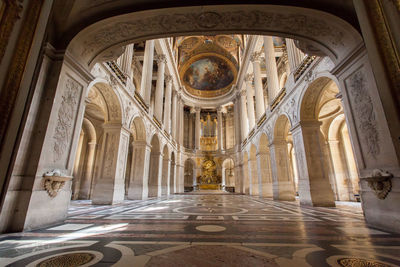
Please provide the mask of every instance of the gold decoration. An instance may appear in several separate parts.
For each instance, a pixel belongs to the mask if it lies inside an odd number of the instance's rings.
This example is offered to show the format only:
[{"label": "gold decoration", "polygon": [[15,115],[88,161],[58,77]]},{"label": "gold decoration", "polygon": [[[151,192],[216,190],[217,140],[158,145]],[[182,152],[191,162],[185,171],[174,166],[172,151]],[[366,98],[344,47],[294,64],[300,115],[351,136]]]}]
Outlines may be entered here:
[{"label": "gold decoration", "polygon": [[220,176],[217,175],[217,171],[216,169],[217,167],[213,156],[209,155],[206,155],[206,156],[202,163],[202,174],[199,178],[199,182],[200,186],[203,185],[219,185],[220,183]]},{"label": "gold decoration", "polygon": [[92,261],[95,257],[95,255],[90,253],[70,253],[68,254],[60,255],[53,257],[52,257],[41,262],[36,266],[39,267],[51,267],[55,266],[62,267],[70,267],[81,266],[86,264]]},{"label": "gold decoration", "polygon": [[[237,70],[233,62],[227,59],[227,58],[216,53],[210,53],[202,53],[194,56],[189,59],[179,71],[181,82],[185,85],[184,87],[187,92],[195,96],[204,97],[208,98],[221,96],[229,92],[233,85],[236,81],[237,77]],[[211,56],[219,58],[225,62],[229,67],[233,74],[233,79],[231,83],[225,87],[215,90],[200,90],[193,88],[188,84],[184,82],[183,78],[185,73],[188,69],[194,62],[204,58],[211,57]]]},{"label": "gold decoration", "polygon": [[340,266],[349,267],[388,267],[391,265],[384,264],[384,263],[373,260],[364,259],[356,258],[344,258],[337,260],[337,261]]}]

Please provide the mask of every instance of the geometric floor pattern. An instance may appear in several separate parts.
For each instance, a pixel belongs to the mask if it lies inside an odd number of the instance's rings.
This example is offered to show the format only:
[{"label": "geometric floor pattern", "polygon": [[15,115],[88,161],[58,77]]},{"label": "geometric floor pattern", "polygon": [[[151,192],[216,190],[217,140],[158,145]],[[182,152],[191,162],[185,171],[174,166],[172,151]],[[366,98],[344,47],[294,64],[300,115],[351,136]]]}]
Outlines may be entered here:
[{"label": "geometric floor pattern", "polygon": [[336,208],[303,207],[296,202],[276,201],[241,195],[225,194],[180,194],[162,198],[143,201],[128,201],[112,206],[93,206],[90,201],[72,201],[66,221],[38,230],[15,234],[1,235],[0,240],[0,266],[200,266],[394,266],[400,266],[400,235],[381,231],[366,226],[359,204],[338,203]]}]

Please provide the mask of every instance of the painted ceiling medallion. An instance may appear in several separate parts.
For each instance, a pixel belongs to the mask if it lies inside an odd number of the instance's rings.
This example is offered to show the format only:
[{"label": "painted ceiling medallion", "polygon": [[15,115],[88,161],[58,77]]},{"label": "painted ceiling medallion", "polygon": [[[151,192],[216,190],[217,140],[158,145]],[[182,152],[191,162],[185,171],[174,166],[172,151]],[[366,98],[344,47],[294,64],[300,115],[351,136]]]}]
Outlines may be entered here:
[{"label": "painted ceiling medallion", "polygon": [[180,70],[180,76],[186,90],[192,95],[202,97],[217,97],[226,94],[231,88],[236,79],[237,73],[235,65],[229,60],[227,58],[215,53],[203,53],[193,57],[189,60],[186,63]]}]

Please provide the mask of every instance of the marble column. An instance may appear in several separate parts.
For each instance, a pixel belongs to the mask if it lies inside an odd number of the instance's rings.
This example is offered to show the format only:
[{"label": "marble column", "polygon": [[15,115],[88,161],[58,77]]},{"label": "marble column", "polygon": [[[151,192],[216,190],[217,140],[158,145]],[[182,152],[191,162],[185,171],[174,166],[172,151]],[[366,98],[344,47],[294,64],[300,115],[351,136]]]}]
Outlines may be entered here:
[{"label": "marble column", "polygon": [[179,143],[182,147],[183,146],[183,142],[184,126],[184,104],[182,99],[180,96],[179,105],[179,115],[178,113],[179,119],[179,128],[177,128],[179,137]]},{"label": "marble column", "polygon": [[217,109],[218,131],[218,146],[219,150],[223,150],[224,148],[222,141],[223,143],[223,126],[222,128],[223,120],[222,111],[222,107],[218,107]]},{"label": "marble column", "polygon": [[141,89],[141,93],[142,97],[147,105],[150,106],[151,93],[152,81],[153,70],[154,48],[154,44],[155,46],[154,40],[147,40],[145,46],[144,58],[142,72]]},{"label": "marble column", "polygon": [[296,46],[293,39],[290,39],[286,38],[286,46],[288,57],[288,61],[291,73],[295,72],[297,68],[301,63],[303,60],[305,56],[305,54],[299,49]]},{"label": "marble column", "polygon": [[289,172],[290,170],[288,154],[287,142],[284,140],[274,140],[270,146],[271,164],[271,169],[273,181],[273,199],[276,200],[295,201],[295,195],[292,178]]},{"label": "marble column", "polygon": [[195,148],[195,144],[193,144],[193,142],[195,139],[195,130],[193,126],[193,117],[195,113],[195,109],[191,107],[190,112],[188,115],[188,148],[192,149]]},{"label": "marble column", "polygon": [[172,114],[171,118],[172,122],[171,127],[171,134],[174,140],[178,139],[177,138],[176,131],[177,133],[177,124],[176,126],[177,118],[177,92],[174,90],[173,89],[172,96]]},{"label": "marble column", "polygon": [[[83,153],[82,148],[85,147],[83,143],[85,135],[83,131],[81,131],[78,144],[77,151],[78,152],[75,158],[75,160],[73,172],[73,176],[74,178],[72,182],[72,192],[73,194],[72,199],[77,201],[81,184],[82,172],[81,173],[83,162],[80,162],[85,159],[83,159],[85,155],[81,155],[86,153]],[[80,157],[84,156],[83,157],[83,158]]]},{"label": "marble column", "polygon": [[254,105],[253,92],[253,88],[252,83],[253,77],[251,74],[247,74],[245,78],[246,85],[247,105],[247,110],[249,127],[249,131],[250,131],[254,128],[255,124],[255,118]]},{"label": "marble column", "polygon": [[165,69],[166,59],[165,55],[161,54],[156,57],[158,65],[157,78],[155,96],[154,115],[159,122],[162,123],[163,104],[164,94],[164,87]]},{"label": "marble column", "polygon": [[129,141],[129,132],[123,128],[122,128],[120,124],[107,123],[103,125],[104,131],[100,159],[98,162],[98,175],[93,193],[92,203],[96,205],[112,204],[122,202],[125,196],[125,175]]},{"label": "marble column", "polygon": [[134,48],[134,44],[130,44],[126,46],[125,51],[121,57],[122,57],[121,62],[121,68],[122,72],[126,75],[127,79],[127,86],[128,88],[132,88],[134,87],[132,81],[131,73],[132,67],[132,63]]},{"label": "marble column", "polygon": [[260,61],[260,57],[261,53],[253,53],[250,60],[252,61],[253,65],[254,78],[255,90],[256,110],[256,119],[258,120],[264,115],[265,111],[265,105],[264,101],[263,88],[261,74]]},{"label": "marble column", "polygon": [[240,117],[241,125],[241,130],[242,142],[247,136],[249,131],[247,111],[246,100],[246,90],[241,90],[240,93],[240,109],[241,119]]},{"label": "marble column", "polygon": [[137,200],[143,200],[147,199],[148,195],[148,187],[149,167],[150,169],[149,163],[150,159],[151,149],[150,145],[145,141],[134,141],[133,146],[131,168],[131,177],[129,177],[130,181],[128,191],[128,199]]},{"label": "marble column", "polygon": [[299,183],[298,187],[300,200],[300,204],[304,205],[319,206],[335,206],[334,195],[330,183],[326,163],[324,160],[323,149],[320,134],[320,127],[321,123],[317,121],[313,122],[300,122],[291,129],[293,137],[293,142],[296,155],[297,165],[299,168],[298,172],[299,178]]},{"label": "marble column", "polygon": [[265,51],[266,69],[267,74],[268,92],[270,104],[273,101],[280,91],[280,87],[279,82],[275,56],[275,50],[272,37],[270,36],[264,36],[264,47]]},{"label": "marble column", "polygon": [[196,114],[195,125],[195,147],[196,149],[200,149],[200,116],[201,108],[199,107],[195,107]]},{"label": "marble column", "polygon": [[171,107],[172,87],[172,77],[171,75],[167,75],[165,76],[166,88],[165,96],[164,111],[164,128],[170,135],[171,131]]},{"label": "marble column", "polygon": [[97,144],[96,142],[89,142],[87,146],[87,155],[86,160],[85,169],[83,173],[83,178],[81,182],[81,185],[79,195],[79,199],[90,199],[90,193],[92,185],[93,177],[93,173],[95,161],[95,159]]}]

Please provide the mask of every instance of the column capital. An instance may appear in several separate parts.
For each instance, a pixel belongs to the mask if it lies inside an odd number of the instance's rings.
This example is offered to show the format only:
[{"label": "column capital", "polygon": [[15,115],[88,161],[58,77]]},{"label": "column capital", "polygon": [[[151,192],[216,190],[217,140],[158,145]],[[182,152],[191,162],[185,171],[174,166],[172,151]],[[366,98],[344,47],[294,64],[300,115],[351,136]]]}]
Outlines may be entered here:
[{"label": "column capital", "polygon": [[249,73],[250,74],[246,74],[244,79],[246,83],[247,82],[252,82],[254,77],[254,75]]},{"label": "column capital", "polygon": [[217,113],[222,113],[224,109],[222,106],[218,106],[220,107],[217,107]]},{"label": "column capital", "polygon": [[255,52],[251,54],[250,61],[253,62],[260,62],[261,60],[261,54],[262,54],[260,50],[259,52]]},{"label": "column capital", "polygon": [[158,64],[164,63],[164,65],[167,61],[166,60],[166,56],[163,54],[159,54],[155,57],[156,59]]},{"label": "column capital", "polygon": [[172,75],[166,74],[164,80],[165,78],[165,82],[168,83],[172,82]]},{"label": "column capital", "polygon": [[201,109],[202,108],[197,106],[195,108],[194,106],[194,110],[197,112],[195,113],[200,113]]},{"label": "column capital", "polygon": [[245,89],[242,89],[239,94],[240,94],[241,97],[246,97],[246,93],[247,94]]}]

